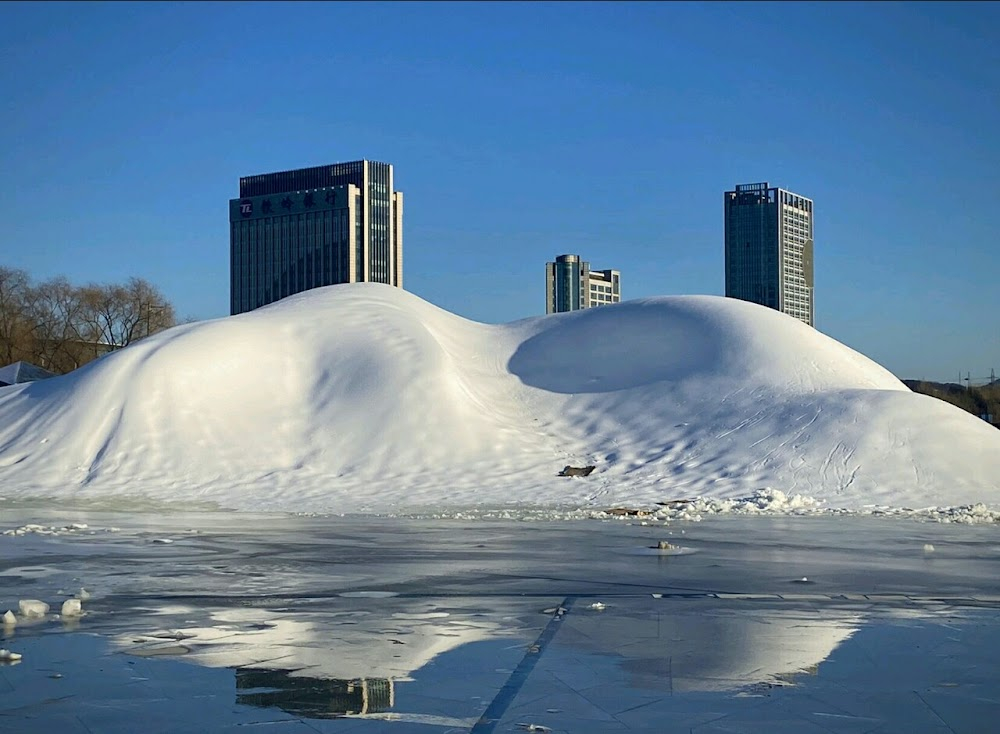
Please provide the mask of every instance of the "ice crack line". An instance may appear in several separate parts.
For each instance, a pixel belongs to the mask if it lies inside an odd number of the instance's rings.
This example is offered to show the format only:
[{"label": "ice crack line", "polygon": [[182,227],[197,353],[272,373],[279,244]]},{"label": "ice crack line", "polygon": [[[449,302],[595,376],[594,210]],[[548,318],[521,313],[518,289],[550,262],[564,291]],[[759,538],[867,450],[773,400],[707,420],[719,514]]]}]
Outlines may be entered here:
[{"label": "ice crack line", "polygon": [[529,646],[528,651],[472,729],[468,734],[492,734],[508,708],[518,694],[540,658],[560,627],[559,623],[569,611],[576,600],[576,595],[565,598],[557,608],[552,618],[543,630],[533,645]]}]

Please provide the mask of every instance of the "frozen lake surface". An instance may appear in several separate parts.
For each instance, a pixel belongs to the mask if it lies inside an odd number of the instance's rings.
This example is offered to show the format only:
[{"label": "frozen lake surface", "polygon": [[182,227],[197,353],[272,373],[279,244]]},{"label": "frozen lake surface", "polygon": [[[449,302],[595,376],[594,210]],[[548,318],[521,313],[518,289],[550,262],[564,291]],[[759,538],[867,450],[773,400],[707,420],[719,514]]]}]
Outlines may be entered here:
[{"label": "frozen lake surface", "polygon": [[[48,602],[51,614],[4,628],[1,646],[24,657],[0,666],[0,732],[87,734],[128,732],[429,733],[545,731],[582,733],[627,731],[727,733],[752,732],[994,732],[1000,717],[1000,536],[996,525],[963,526],[870,517],[708,517],[704,522],[643,525],[638,521],[519,522],[317,517],[209,512],[141,514],[44,510],[0,505],[0,531],[39,525],[19,535],[0,535],[0,614],[27,598]],[[82,617],[59,619],[60,604],[85,589]],[[678,548],[657,551],[660,540]]]}]

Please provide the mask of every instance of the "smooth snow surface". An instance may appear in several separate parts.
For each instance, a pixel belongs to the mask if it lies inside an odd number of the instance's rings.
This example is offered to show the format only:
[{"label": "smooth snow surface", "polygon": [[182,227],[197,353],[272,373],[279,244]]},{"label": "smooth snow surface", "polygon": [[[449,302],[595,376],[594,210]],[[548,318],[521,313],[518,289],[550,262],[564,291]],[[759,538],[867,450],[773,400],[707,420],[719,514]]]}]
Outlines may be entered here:
[{"label": "smooth snow surface", "polygon": [[[711,296],[666,296],[494,326],[467,321],[396,288],[372,283],[319,288],[241,316],[179,326],[98,360],[66,376],[0,390],[0,486],[8,499],[44,496],[83,502],[212,503],[229,508],[318,512],[459,512],[464,508],[545,507],[562,510],[652,506],[655,501],[702,498],[701,509],[771,505],[773,511],[874,506],[920,508],[1000,503],[1000,431],[945,402],[913,393],[880,365],[794,319],[755,304]],[[598,467],[586,478],[556,477],[564,465]]]}]

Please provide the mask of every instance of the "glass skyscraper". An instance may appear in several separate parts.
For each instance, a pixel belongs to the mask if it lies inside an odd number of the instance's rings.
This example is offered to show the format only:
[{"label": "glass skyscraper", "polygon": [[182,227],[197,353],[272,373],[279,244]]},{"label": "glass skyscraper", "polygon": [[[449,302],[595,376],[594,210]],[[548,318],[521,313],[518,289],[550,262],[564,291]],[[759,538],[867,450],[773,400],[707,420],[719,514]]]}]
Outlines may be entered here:
[{"label": "glass skyscraper", "polygon": [[393,166],[367,160],[244,177],[240,178],[240,198],[230,200],[231,314],[240,314],[314,287],[353,282],[378,282],[402,287],[402,234],[403,194],[393,189]]},{"label": "glass skyscraper", "polygon": [[781,311],[814,327],[815,314],[813,257],[813,201],[782,188],[771,188],[766,182],[735,186],[735,190],[725,192],[725,296],[753,302]]},{"label": "glass skyscraper", "polygon": [[567,312],[597,306],[621,302],[620,273],[616,270],[592,271],[588,262],[582,261],[578,255],[567,254],[556,257],[555,262],[546,263],[546,313]]}]

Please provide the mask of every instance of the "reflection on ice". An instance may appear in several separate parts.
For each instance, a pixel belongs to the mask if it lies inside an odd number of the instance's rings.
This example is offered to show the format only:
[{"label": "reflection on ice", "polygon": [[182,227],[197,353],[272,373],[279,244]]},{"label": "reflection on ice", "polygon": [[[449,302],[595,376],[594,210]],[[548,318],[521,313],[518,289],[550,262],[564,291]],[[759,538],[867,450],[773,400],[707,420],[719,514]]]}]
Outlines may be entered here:
[{"label": "reflection on ice", "polygon": [[261,609],[228,609],[212,612],[212,626],[180,628],[166,632],[152,632],[145,636],[123,635],[116,640],[123,651],[140,656],[181,655],[192,662],[208,666],[286,671],[289,677],[342,681],[370,679],[408,680],[411,673],[427,664],[440,654],[466,644],[510,634],[493,621],[450,615],[432,610],[391,613],[384,609],[377,613],[367,610],[325,613],[283,613]]},{"label": "reflection on ice", "polygon": [[294,677],[288,671],[240,669],[236,671],[237,703],[261,707],[276,706],[289,713],[314,718],[328,718],[342,716],[376,714],[391,710],[394,704],[394,682],[388,679],[330,680]]},{"label": "reflection on ice", "polygon": [[633,687],[673,692],[716,691],[735,690],[756,684],[778,685],[790,682],[793,675],[815,672],[817,666],[861,627],[863,620],[859,614],[829,612],[822,615],[782,610],[756,611],[726,609],[705,613],[657,611],[645,617],[632,614],[568,615],[564,624],[574,631],[556,639],[586,651],[615,655]]},{"label": "reflection on ice", "polygon": [[[241,700],[261,706],[275,705],[294,714],[309,710],[312,717],[369,714],[392,709],[392,682],[406,681],[442,654],[476,642],[498,638],[516,631],[496,618],[444,612],[432,605],[415,606],[411,600],[379,599],[377,607],[321,612],[283,612],[253,608],[217,610],[210,614],[212,624],[118,637],[119,649],[141,657],[178,656],[203,666],[236,668]],[[586,599],[574,606],[577,611],[564,615],[551,645],[558,648],[598,654],[616,660],[631,687],[672,693],[736,691],[759,684],[788,685],[798,675],[809,674],[863,625],[863,615],[829,609],[823,612],[721,607],[696,613],[678,606],[681,602],[650,599],[646,602],[596,607]]]},{"label": "reflection on ice", "polygon": [[[928,695],[938,712],[973,710],[971,730],[1000,716],[995,659],[1000,593],[995,571],[999,556],[994,529],[919,525],[885,521],[713,519],[686,536],[698,552],[675,558],[655,558],[663,529],[613,524],[476,524],[288,518],[266,522],[183,516],[100,537],[0,536],[0,613],[31,597],[52,605],[47,615],[0,627],[0,646],[25,656],[18,666],[0,666],[0,732],[133,732],[137,721],[170,720],[159,734],[195,731],[244,731],[278,722],[321,720],[311,730],[412,731],[421,725],[469,731],[488,711],[500,733],[528,722],[577,733],[621,730],[622,725],[649,731],[693,730],[710,715],[713,731],[764,731],[738,717],[765,711],[771,722],[798,716],[786,731],[807,731],[847,712],[857,719],[844,728],[872,730],[940,731],[929,707],[911,699],[917,689]],[[84,617],[59,617],[60,605],[79,586]],[[977,627],[955,619],[957,610],[972,605],[991,608]],[[750,700],[766,684],[783,688]],[[170,535],[178,542],[154,545],[150,539]],[[180,530],[194,525],[203,531],[185,536]]]}]

